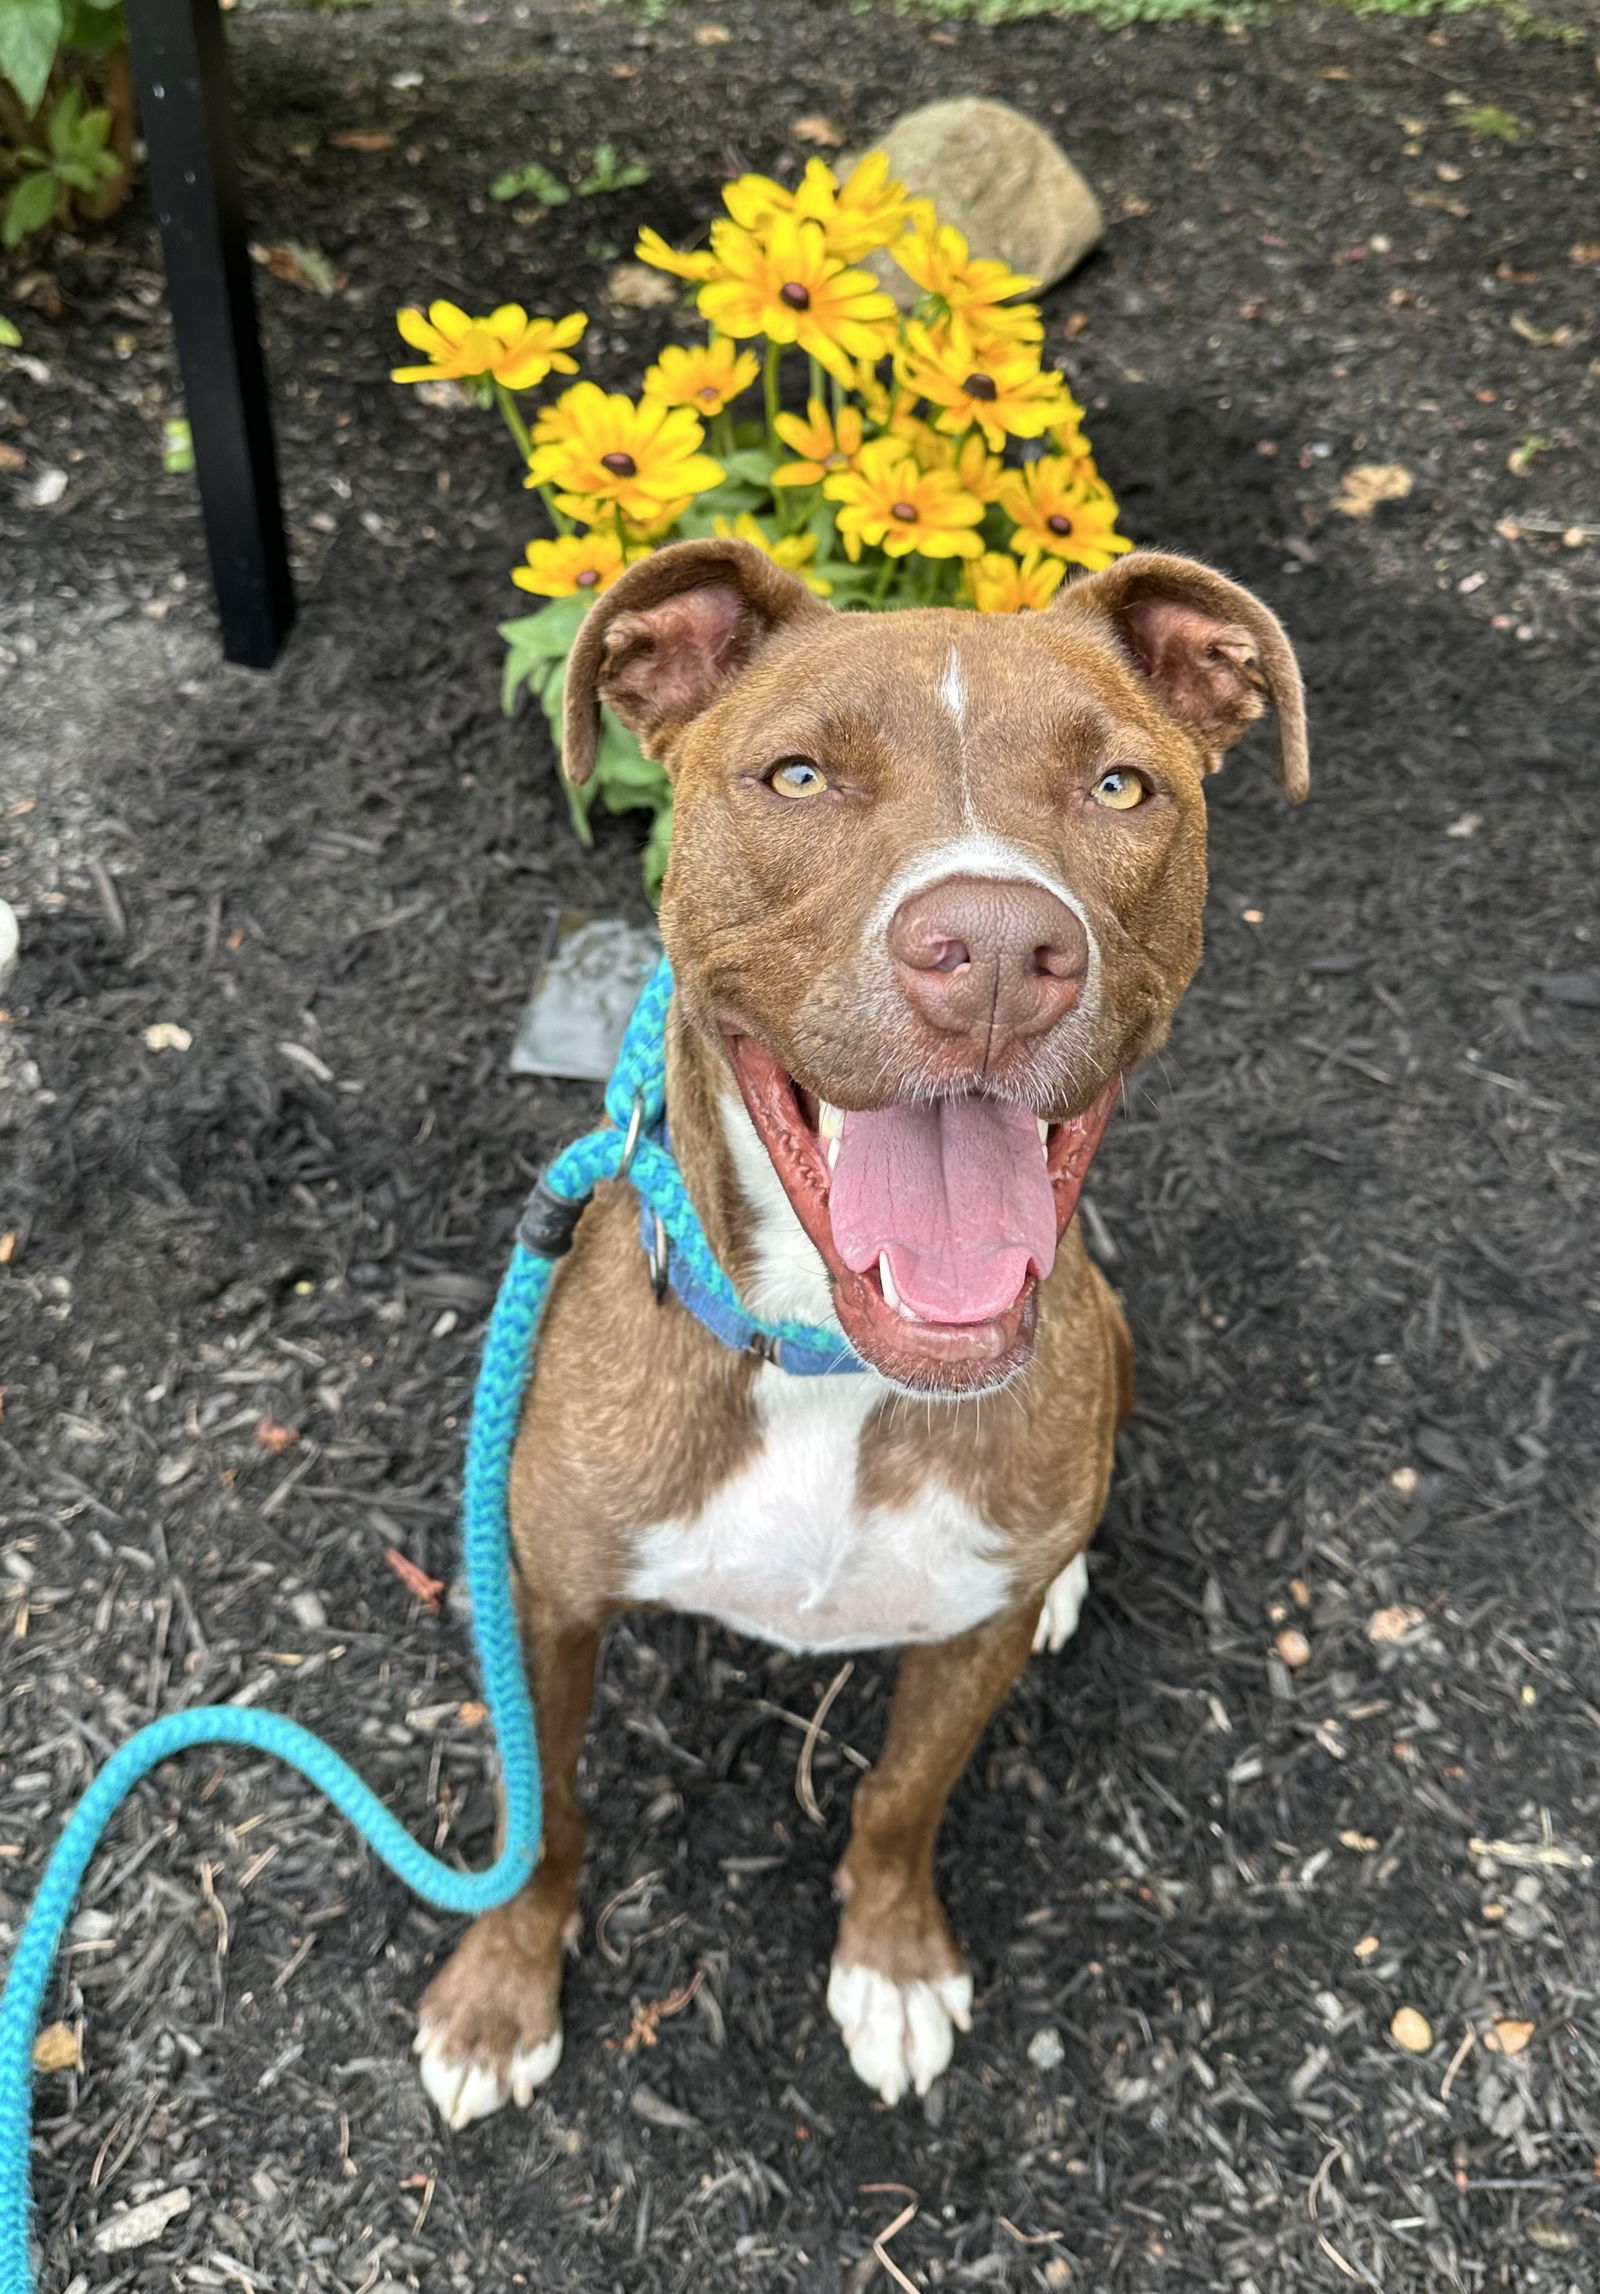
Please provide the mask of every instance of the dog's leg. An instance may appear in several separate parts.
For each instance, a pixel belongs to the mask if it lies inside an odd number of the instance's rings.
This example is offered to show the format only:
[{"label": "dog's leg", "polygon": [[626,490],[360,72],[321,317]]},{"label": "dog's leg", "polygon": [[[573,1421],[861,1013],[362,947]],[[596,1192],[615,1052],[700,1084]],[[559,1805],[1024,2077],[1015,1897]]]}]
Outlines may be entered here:
[{"label": "dog's leg", "polygon": [[878,1761],[855,1790],[851,1841],[835,1877],[843,1908],[828,1990],[828,2009],[842,2030],[854,2070],[888,2102],[896,2103],[910,2085],[923,2095],[950,2061],[955,2027],[969,2028],[972,1983],[934,1887],[934,1847],[948,1796],[988,1720],[1020,1673],[1032,1646],[1039,1604],[1030,1601],[948,1643],[908,1649],[902,1657],[885,1743]]},{"label": "dog's leg", "polygon": [[1046,1591],[1034,1635],[1033,1646],[1035,1652],[1059,1653],[1076,1630],[1089,1588],[1087,1557],[1081,1552],[1052,1581]]},{"label": "dog's leg", "polygon": [[531,1882],[509,1903],[476,1920],[422,1999],[415,2043],[424,2087],[448,2125],[458,2129],[511,2101],[525,2107],[559,2063],[563,2039],[559,2000],[563,1950],[577,1935],[577,1891],[588,1828],[575,1783],[588,1721],[603,1627],[525,1615],[524,1635],[536,1700],[544,1798],[544,1836],[539,1866]]}]

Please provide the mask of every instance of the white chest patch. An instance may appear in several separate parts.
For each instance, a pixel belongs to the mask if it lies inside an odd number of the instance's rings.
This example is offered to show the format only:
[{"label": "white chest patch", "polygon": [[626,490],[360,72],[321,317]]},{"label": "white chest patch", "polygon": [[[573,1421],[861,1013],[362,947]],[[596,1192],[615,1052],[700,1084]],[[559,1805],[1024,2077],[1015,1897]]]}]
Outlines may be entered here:
[{"label": "white chest patch", "polygon": [[962,1501],[931,1479],[906,1507],[863,1506],[856,1493],[860,1429],[887,1389],[873,1374],[799,1379],[769,1366],[759,1373],[758,1398],[766,1438],[753,1458],[719,1487],[695,1517],[655,1524],[641,1537],[627,1589],[631,1598],[715,1616],[733,1627],[794,1650],[837,1651],[950,1638],[973,1627],[1005,1605],[1011,1587],[997,1535]]},{"label": "white chest patch", "polygon": [[[942,1640],[968,1630],[1004,1606],[1011,1588],[999,1537],[975,1512],[931,1477],[906,1507],[864,1506],[857,1494],[861,1429],[891,1388],[874,1373],[799,1378],[767,1365],[757,1375],[756,1396],[764,1437],[754,1456],[715,1490],[696,1516],[655,1523],[638,1540],[628,1597],[708,1615],[790,1649],[827,1651]],[[836,1328],[824,1265],[798,1222],[736,1092],[730,1088],[721,1111],[738,1178],[753,1215],[756,1270],[747,1304],[770,1319],[793,1318]]]}]

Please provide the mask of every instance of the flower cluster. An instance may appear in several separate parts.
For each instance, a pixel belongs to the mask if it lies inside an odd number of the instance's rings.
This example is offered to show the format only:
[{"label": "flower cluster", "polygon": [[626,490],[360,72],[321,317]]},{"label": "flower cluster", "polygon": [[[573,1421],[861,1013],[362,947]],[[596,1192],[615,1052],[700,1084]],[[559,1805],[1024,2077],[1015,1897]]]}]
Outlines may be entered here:
[{"label": "flower cluster", "polygon": [[[570,604],[506,627],[516,674],[554,708],[562,662],[587,601],[666,540],[717,533],[745,538],[841,607],[941,603],[1006,613],[1045,607],[1070,566],[1097,570],[1129,547],[1083,431],[1083,413],[1060,374],[1043,363],[1041,313],[1025,298],[1038,282],[972,253],[962,235],[890,176],[885,154],[870,153],[844,180],[815,158],[793,188],[754,174],[729,183],[704,247],[676,250],[649,228],[637,240],[639,259],[686,282],[706,323],[706,340],[664,347],[634,399],[580,379],[541,406],[529,429],[516,395],[578,369],[569,353],[585,332],[585,315],[533,319],[517,304],[474,319],[447,302],[398,314],[402,337],[429,362],[395,370],[396,381],[451,380],[498,404],[555,531],[530,542],[512,580],[539,598]],[[885,252],[912,281],[917,301],[904,317],[864,259]],[[639,770],[631,757],[620,777],[638,803]]]}]

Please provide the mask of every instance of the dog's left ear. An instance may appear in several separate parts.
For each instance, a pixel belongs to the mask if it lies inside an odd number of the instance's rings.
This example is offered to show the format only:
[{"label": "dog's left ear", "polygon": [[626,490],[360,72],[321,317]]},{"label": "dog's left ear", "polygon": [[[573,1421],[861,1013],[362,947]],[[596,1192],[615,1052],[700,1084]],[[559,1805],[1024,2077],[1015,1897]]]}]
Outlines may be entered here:
[{"label": "dog's left ear", "polygon": [[1278,723],[1278,781],[1291,802],[1301,802],[1309,791],[1309,771],[1303,686],[1290,642],[1275,615],[1248,591],[1192,559],[1136,550],[1105,570],[1065,585],[1051,611],[1110,619],[1127,654],[1168,713],[1199,736],[1207,751],[1206,770],[1216,770],[1222,755],[1271,701]]},{"label": "dog's left ear", "polygon": [[663,760],[678,733],[744,671],[782,627],[829,614],[795,577],[742,541],[706,539],[670,545],[636,564],[588,610],[569,658],[565,685],[563,743],[565,773],[576,787],[587,782],[597,758],[602,703],[637,736],[647,755]]}]

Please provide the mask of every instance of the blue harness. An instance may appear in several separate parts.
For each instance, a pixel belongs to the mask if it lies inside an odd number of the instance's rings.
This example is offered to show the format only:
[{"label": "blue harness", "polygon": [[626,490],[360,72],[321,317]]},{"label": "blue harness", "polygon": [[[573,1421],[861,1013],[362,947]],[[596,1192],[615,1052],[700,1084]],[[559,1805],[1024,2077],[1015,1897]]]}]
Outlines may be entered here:
[{"label": "blue harness", "polygon": [[423,1849],[336,1753],[308,1730],[283,1716],[235,1705],[195,1708],[153,1721],[122,1744],[82,1795],[55,1845],[18,1939],[0,2002],[0,2294],[30,2294],[29,2165],[32,2042],[63,1928],[104,1827],[140,1778],[176,1753],[201,1744],[237,1744],[283,1759],[326,1795],[402,1882],[441,1910],[474,1917],[511,1899],[535,1869],[542,1829],[542,1799],[534,1715],[509,1588],[508,1488],[511,1457],[539,1324],[556,1260],[569,1246],[580,1214],[600,1180],[626,1176],[640,1197],[657,1298],[669,1287],[716,1339],[801,1376],[863,1369],[838,1335],[801,1322],[763,1321],[746,1310],[709,1247],[665,1138],[665,1027],[673,980],[664,960],[639,997],[605,1100],[609,1126],[584,1136],[556,1157],[532,1192],[485,1336],[467,1449],[462,1512],[462,1550],[480,1677],[500,1750],[505,1842],[495,1864],[478,1874],[461,1871]]}]

